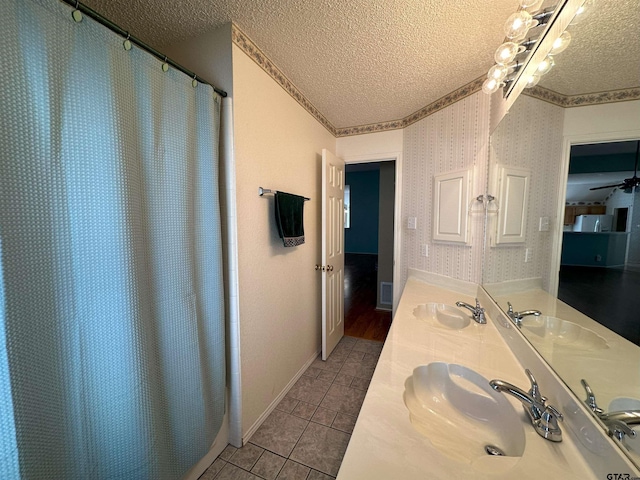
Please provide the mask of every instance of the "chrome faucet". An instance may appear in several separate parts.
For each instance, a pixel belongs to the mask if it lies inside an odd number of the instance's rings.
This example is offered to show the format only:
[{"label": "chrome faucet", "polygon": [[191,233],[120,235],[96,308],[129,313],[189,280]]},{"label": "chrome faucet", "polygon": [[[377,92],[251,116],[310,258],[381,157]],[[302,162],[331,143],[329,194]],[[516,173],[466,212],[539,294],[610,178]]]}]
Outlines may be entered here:
[{"label": "chrome faucet", "polygon": [[478,299],[476,297],[476,303],[475,307],[467,303],[461,301],[457,301],[456,304],[457,307],[464,307],[472,312],[472,316],[475,321],[480,324],[487,324],[486,320],[484,308],[481,307]]},{"label": "chrome faucet", "polygon": [[520,401],[528,415],[535,430],[539,435],[546,439],[554,442],[558,442],[562,441],[562,433],[557,421],[562,421],[563,415],[554,407],[545,403],[547,399],[540,394],[539,387],[533,375],[528,368],[525,371],[530,381],[531,385],[530,391],[526,392],[519,388],[509,383],[499,380],[494,380],[490,381],[490,385],[494,390],[511,395]]},{"label": "chrome faucet", "polygon": [[587,396],[585,402],[587,405],[605,425],[609,429],[609,434],[621,441],[626,436],[633,438],[637,437],[636,431],[631,428],[632,425],[640,425],[640,410],[618,411],[606,413],[597,404],[594,393],[585,379],[581,379],[581,383],[585,389]]},{"label": "chrome faucet", "polygon": [[508,310],[507,313],[508,315],[518,327],[521,327],[523,317],[531,315],[540,316],[541,312],[538,310],[527,310],[520,312],[514,312],[511,302],[507,302],[508,306]]}]

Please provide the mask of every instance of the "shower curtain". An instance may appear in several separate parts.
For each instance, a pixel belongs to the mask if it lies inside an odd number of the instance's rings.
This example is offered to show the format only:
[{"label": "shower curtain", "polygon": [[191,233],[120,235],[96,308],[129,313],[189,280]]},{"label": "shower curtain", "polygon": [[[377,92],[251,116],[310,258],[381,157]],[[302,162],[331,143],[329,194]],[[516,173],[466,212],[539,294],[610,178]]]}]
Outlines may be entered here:
[{"label": "shower curtain", "polygon": [[173,69],[165,72],[160,61],[136,47],[126,51],[122,38],[86,17],[78,23],[71,17],[72,8],[56,0],[1,0],[0,11],[0,307],[0,479],[174,479],[179,478],[208,451],[222,423],[224,413],[225,367],[221,244],[217,170],[220,99],[208,85],[192,86],[192,79]]}]

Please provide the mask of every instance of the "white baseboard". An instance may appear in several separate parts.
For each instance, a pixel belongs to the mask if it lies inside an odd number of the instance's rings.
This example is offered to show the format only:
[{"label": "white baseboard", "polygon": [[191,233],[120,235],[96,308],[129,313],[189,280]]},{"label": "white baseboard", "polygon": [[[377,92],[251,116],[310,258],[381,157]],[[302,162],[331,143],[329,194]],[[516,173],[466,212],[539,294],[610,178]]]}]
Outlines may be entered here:
[{"label": "white baseboard", "polygon": [[249,441],[251,437],[257,430],[280,402],[286,395],[292,387],[319,355],[320,351],[319,349],[303,366],[281,392],[273,401],[264,412],[245,433],[243,436],[242,443],[244,445]]}]

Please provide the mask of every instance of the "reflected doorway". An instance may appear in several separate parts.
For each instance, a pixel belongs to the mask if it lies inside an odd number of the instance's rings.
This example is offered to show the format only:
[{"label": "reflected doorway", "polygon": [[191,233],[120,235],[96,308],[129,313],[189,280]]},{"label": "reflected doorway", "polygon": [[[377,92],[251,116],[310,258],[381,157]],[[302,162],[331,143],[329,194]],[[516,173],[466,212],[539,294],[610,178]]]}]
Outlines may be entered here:
[{"label": "reflected doorway", "polygon": [[624,189],[624,179],[633,177],[638,141],[626,141],[572,146],[569,167],[558,290],[558,298],[635,344],[640,345],[640,323],[637,318],[640,307],[640,203],[640,188]]},{"label": "reflected doorway", "polygon": [[393,287],[394,218],[395,202],[395,161],[382,161],[346,165],[345,170],[346,174],[345,185],[349,185],[349,207],[345,215],[345,280],[344,287],[345,303],[345,335],[384,342],[388,333],[392,317]]}]

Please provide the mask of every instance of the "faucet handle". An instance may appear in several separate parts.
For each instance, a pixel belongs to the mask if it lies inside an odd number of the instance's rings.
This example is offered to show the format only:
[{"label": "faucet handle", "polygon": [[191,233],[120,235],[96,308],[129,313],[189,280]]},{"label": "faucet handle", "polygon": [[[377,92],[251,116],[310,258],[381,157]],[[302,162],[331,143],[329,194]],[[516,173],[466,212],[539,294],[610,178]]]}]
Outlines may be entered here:
[{"label": "faucet handle", "polygon": [[507,304],[508,305],[508,309],[507,314],[513,314],[514,312],[513,307],[511,303],[511,302],[508,301]]},{"label": "faucet handle", "polygon": [[550,405],[546,405],[545,408],[545,413],[548,414],[552,415],[556,418],[561,421],[563,421],[563,414],[557,410],[554,406]]},{"label": "faucet handle", "polygon": [[635,439],[637,432],[624,422],[619,420],[610,420],[606,422],[609,429],[609,433],[616,438],[621,441],[622,441],[625,435]]},{"label": "faucet handle", "polygon": [[604,410],[598,407],[593,390],[591,388],[585,379],[581,379],[581,383],[585,390],[587,395],[585,402],[590,409],[595,413],[599,415],[604,413]]},{"label": "faucet handle", "polygon": [[535,401],[540,403],[544,405],[546,398],[541,395],[538,384],[535,378],[529,369],[526,369],[525,372],[529,379],[531,386],[529,392],[531,396]]}]

